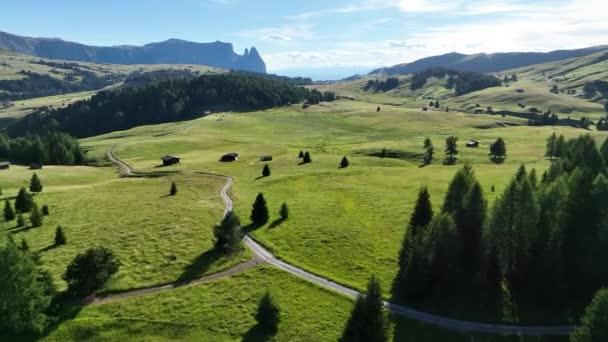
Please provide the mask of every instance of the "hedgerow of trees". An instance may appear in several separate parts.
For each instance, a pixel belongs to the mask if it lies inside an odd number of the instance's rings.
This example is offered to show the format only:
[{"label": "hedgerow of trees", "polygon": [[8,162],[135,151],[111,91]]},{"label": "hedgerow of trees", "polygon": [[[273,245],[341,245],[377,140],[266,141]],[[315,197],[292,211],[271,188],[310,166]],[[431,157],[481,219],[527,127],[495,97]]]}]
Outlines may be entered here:
[{"label": "hedgerow of trees", "polygon": [[423,72],[414,74],[410,86],[411,90],[417,90],[423,88],[429,78],[433,77],[442,79],[448,76],[448,79],[445,87],[448,89],[454,89],[457,96],[458,95],[462,95],[492,87],[497,87],[501,86],[501,80],[493,76],[475,72],[458,71],[441,67],[431,68]]},{"label": "hedgerow of trees", "polygon": [[426,302],[437,303],[450,298],[462,298],[464,303],[482,303],[475,309],[485,315],[494,314],[496,319],[503,318],[525,320],[537,311],[567,314],[579,310],[582,303],[587,303],[598,289],[608,285],[608,208],[608,179],[605,174],[608,158],[608,139],[599,150],[592,137],[585,135],[565,142],[562,156],[552,163],[539,182],[535,173],[521,166],[492,207],[488,208],[483,190],[471,167],[467,165],[457,172],[450,184],[440,212],[434,215],[426,194],[421,190],[399,257],[399,271],[393,286],[393,295],[400,301],[412,303]]},{"label": "hedgerow of trees", "polygon": [[369,80],[363,88],[364,91],[374,90],[376,92],[384,92],[389,91],[399,86],[400,82],[398,78],[394,77],[388,77],[385,81],[377,80]]},{"label": "hedgerow of trees", "polygon": [[32,135],[11,139],[5,135],[0,134],[0,159],[5,159],[18,164],[25,164],[36,163],[42,165],[47,165],[51,164],[58,165],[78,165],[83,164],[87,161],[83,150],[76,139],[69,135],[64,133],[49,133],[41,135]]},{"label": "hedgerow of trees", "polygon": [[118,130],[123,130],[146,124],[155,124],[192,119],[198,117],[206,110],[257,110],[303,102],[309,98],[311,91],[302,87],[291,86],[286,82],[269,80],[253,75],[232,73],[219,75],[207,75],[191,79],[177,79],[140,87],[129,87],[116,90],[99,92],[90,99],[76,102],[64,108],[36,112],[25,117],[7,128],[9,136],[22,136],[26,134],[41,134],[54,131],[66,132],[77,137],[86,137]]}]

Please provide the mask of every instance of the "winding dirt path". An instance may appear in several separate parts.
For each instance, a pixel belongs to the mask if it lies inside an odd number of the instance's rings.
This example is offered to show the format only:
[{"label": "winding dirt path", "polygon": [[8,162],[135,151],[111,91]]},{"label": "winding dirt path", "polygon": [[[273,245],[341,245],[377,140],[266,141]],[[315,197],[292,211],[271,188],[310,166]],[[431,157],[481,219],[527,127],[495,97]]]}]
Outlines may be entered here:
[{"label": "winding dirt path", "polygon": [[[104,297],[94,298],[92,303],[102,303],[176,288],[181,286],[197,284],[237,274],[253,267],[261,263],[266,263],[323,287],[353,298],[359,296],[360,292],[309,272],[278,259],[269,251],[247,234],[244,239],[246,246],[254,253],[254,259],[237,265],[224,271],[209,275],[184,283],[173,283],[159,286],[133,290]],[[573,330],[574,326],[566,325],[544,326],[532,326],[491,324],[453,319],[423,312],[401,305],[384,302],[386,309],[396,315],[450,330],[466,333],[479,333],[526,336],[567,335]],[[224,215],[233,209],[233,202],[228,193],[233,183],[233,177],[203,172],[195,172],[199,174],[226,178],[226,183],[220,191],[220,195],[225,204]],[[114,152],[115,147],[108,151],[108,158],[119,166],[123,176],[141,176],[160,175],[160,173],[149,173],[135,172],[130,165],[115,157]]]}]

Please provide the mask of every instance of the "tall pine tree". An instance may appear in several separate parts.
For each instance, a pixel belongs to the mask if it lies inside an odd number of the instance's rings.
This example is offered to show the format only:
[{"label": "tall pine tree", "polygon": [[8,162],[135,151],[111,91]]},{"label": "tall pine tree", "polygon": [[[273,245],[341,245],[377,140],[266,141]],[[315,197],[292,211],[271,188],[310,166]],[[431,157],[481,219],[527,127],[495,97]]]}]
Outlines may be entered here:
[{"label": "tall pine tree", "polygon": [[12,207],[12,206],[9,200],[7,199],[5,200],[4,213],[4,220],[7,222],[14,220],[16,218],[16,214]]},{"label": "tall pine tree", "polygon": [[43,186],[39,178],[36,173],[34,173],[30,181],[29,191],[33,193],[38,193],[42,192],[43,188]]},{"label": "tall pine tree", "polygon": [[256,225],[261,226],[267,223],[269,219],[269,214],[266,201],[263,195],[263,193],[259,193],[256,198],[252,206],[252,211],[250,217],[251,221]]},{"label": "tall pine tree", "polygon": [[383,342],[387,341],[387,326],[384,317],[384,309],[380,284],[373,275],[368,284],[367,292],[358,296],[353,309],[344,329],[340,342]]},{"label": "tall pine tree", "polygon": [[33,200],[31,195],[27,192],[25,188],[21,188],[19,191],[17,196],[15,200],[15,210],[19,213],[26,213],[30,211],[31,211],[33,204]]}]

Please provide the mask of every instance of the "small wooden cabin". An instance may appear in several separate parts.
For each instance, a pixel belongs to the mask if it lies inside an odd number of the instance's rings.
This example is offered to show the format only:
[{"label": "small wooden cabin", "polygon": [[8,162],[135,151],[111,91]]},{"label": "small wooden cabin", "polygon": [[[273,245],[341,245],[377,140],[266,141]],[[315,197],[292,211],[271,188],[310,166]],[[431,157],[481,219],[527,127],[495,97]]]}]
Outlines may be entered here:
[{"label": "small wooden cabin", "polygon": [[173,165],[179,163],[181,159],[177,157],[167,155],[161,158],[163,165],[164,166],[168,166]]},{"label": "small wooden cabin", "polygon": [[474,140],[471,140],[466,143],[466,145],[467,147],[472,148],[477,148],[479,146],[479,142]]},{"label": "small wooden cabin", "polygon": [[11,164],[7,161],[2,161],[4,162],[0,162],[0,169],[9,169]]},{"label": "small wooden cabin", "polygon": [[273,159],[273,157],[269,155],[265,155],[267,156],[262,156],[260,157],[260,161],[272,161]]},{"label": "small wooden cabin", "polygon": [[38,170],[43,168],[42,164],[40,163],[31,163],[30,165],[30,169],[33,170]]},{"label": "small wooden cabin", "polygon": [[236,153],[232,152],[234,153],[229,153],[222,156],[220,160],[224,162],[228,162],[237,161],[238,159],[238,153]]}]

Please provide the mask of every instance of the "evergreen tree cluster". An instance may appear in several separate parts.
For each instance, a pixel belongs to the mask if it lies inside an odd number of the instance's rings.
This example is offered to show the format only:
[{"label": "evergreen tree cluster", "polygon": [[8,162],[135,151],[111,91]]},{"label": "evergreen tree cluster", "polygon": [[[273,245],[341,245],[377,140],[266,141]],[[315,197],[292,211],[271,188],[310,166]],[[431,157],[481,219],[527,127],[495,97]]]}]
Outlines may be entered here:
[{"label": "evergreen tree cluster", "polygon": [[423,88],[429,79],[433,77],[441,79],[448,77],[448,79],[445,87],[448,89],[454,89],[457,96],[462,95],[492,87],[497,87],[501,86],[501,80],[493,76],[477,72],[459,71],[441,67],[427,69],[427,70],[413,75],[410,87],[411,90],[417,90]]},{"label": "evergreen tree cluster", "polygon": [[565,139],[563,135],[557,136],[555,132],[547,139],[545,156],[550,159],[559,158],[563,155],[566,145]]},{"label": "evergreen tree cluster", "polygon": [[599,93],[603,98],[608,98],[608,81],[598,80],[594,80],[596,81],[587,82],[583,88],[583,93],[586,98],[593,98]]},{"label": "evergreen tree cluster", "polygon": [[34,72],[21,70],[19,74],[25,77],[20,79],[8,80],[0,80],[0,101],[18,100],[76,92],[100,89],[114,83],[114,75],[109,75],[106,77],[98,77],[94,72],[77,69],[71,69],[73,70],[62,79],[45,74],[39,74]]},{"label": "evergreen tree cluster", "polygon": [[400,83],[399,79],[395,77],[390,77],[383,81],[377,79],[375,80],[369,80],[363,88],[364,91],[372,90],[376,92],[386,92],[398,87]]},{"label": "evergreen tree cluster", "polygon": [[558,125],[560,122],[559,116],[555,113],[550,110],[540,114],[538,109],[533,107],[534,108],[530,108],[530,112],[528,122],[528,126],[545,126],[552,125],[550,126]]},{"label": "evergreen tree cluster", "polygon": [[251,74],[230,73],[219,75],[207,75],[191,79],[176,79],[139,87],[127,87],[116,90],[99,92],[90,99],[76,102],[67,107],[33,113],[23,118],[6,129],[10,136],[22,136],[26,134],[41,134],[54,131],[66,132],[77,137],[86,137],[119,130],[124,130],[141,125],[180,121],[197,118],[206,110],[258,110],[302,102],[310,98],[311,92],[307,88],[291,86],[287,82],[270,80]]},{"label": "evergreen tree cluster", "polygon": [[426,138],[424,142],[424,146],[423,146],[425,153],[424,151],[423,164],[425,165],[429,165],[431,164],[434,157],[434,148],[430,138]]},{"label": "evergreen tree cluster", "polygon": [[80,165],[85,163],[86,159],[85,154],[83,150],[76,139],[69,135],[64,133],[51,133],[42,135],[30,135],[12,139],[0,133],[0,160],[9,160],[14,163],[25,164],[36,163],[42,165]]},{"label": "evergreen tree cluster", "polygon": [[440,301],[450,297],[466,298],[469,302],[482,303],[484,312],[493,312],[500,318],[504,312],[510,312],[515,317],[525,319],[527,313],[538,310],[557,311],[571,310],[588,301],[598,289],[608,285],[608,179],[608,140],[598,149],[593,138],[587,135],[564,142],[562,157],[553,162],[539,182],[535,170],[527,171],[523,164],[489,210],[481,186],[470,166],[466,165],[457,172],[450,184],[440,214],[433,215],[427,188],[421,189],[399,257],[399,271],[392,288],[395,297],[408,302]]},{"label": "evergreen tree cluster", "polygon": [[319,92],[318,90],[314,89],[313,89],[308,96],[306,102],[306,104],[313,105],[318,104],[321,102],[329,102],[334,101],[338,98],[336,94],[333,92]]}]

